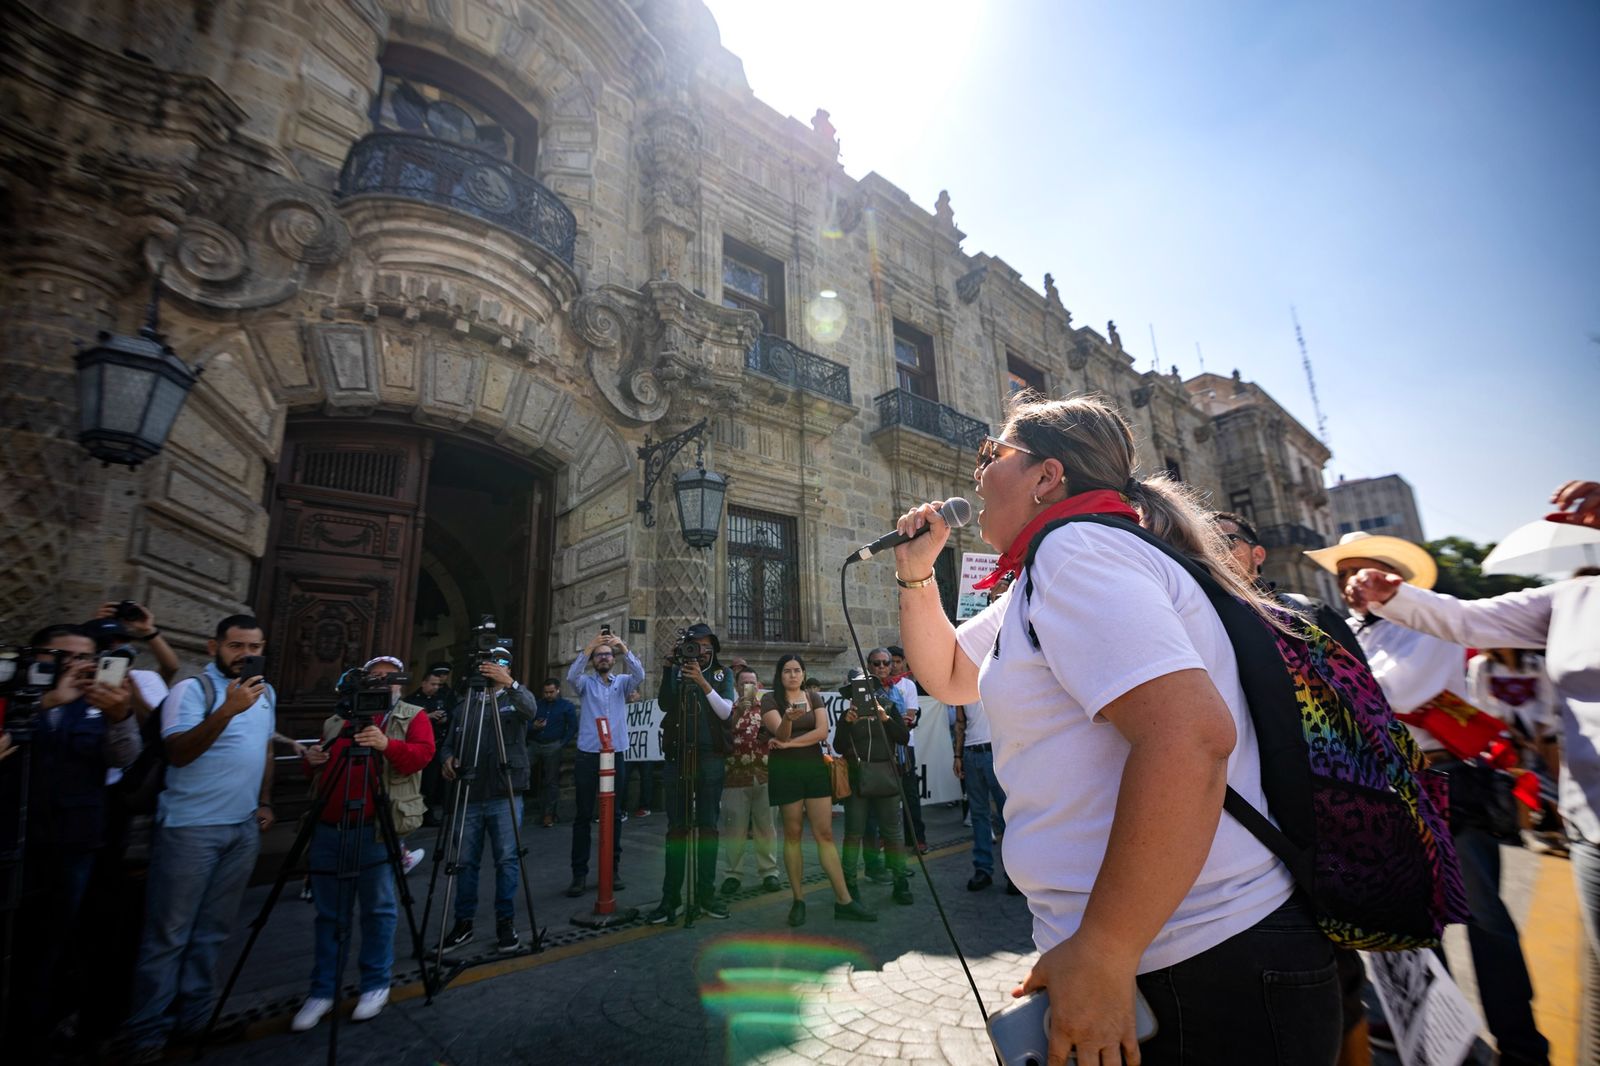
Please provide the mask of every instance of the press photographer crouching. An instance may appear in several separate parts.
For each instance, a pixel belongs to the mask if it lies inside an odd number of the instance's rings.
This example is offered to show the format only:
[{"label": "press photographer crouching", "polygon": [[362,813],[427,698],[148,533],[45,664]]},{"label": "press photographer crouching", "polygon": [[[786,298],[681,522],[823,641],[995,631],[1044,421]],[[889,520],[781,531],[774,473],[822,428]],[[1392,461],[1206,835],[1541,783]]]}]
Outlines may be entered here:
[{"label": "press photographer crouching", "polygon": [[[733,673],[716,662],[721,643],[706,623],[698,623],[683,631],[664,671],[658,697],[664,715],[662,720],[666,807],[668,818],[665,873],[660,904],[646,919],[651,924],[672,924],[683,901],[682,889],[686,872],[694,878],[689,891],[690,906],[711,917],[725,920],[729,915],[727,904],[716,897],[716,861],[725,758],[730,748],[728,723],[733,707],[734,682]],[[695,850],[693,871],[688,870],[688,851]]]},{"label": "press photographer crouching", "polygon": [[[376,778],[369,773],[371,758],[382,757],[378,768],[398,837],[421,827],[425,810],[420,783],[421,771],[433,759],[435,744],[431,718],[418,706],[401,700],[401,683],[390,684],[386,693],[374,683],[391,676],[403,681],[403,664],[396,658],[381,655],[365,664],[356,677],[340,681],[341,711],[325,720],[321,742],[307,750],[304,761],[322,805],[307,854],[313,901],[316,909],[314,958],[309,995],[290,1026],[295,1032],[313,1029],[332,1008],[341,980],[340,927],[349,928],[357,896],[361,904],[360,997],[351,1018],[361,1022],[378,1016],[389,999],[397,909],[394,874],[374,803]],[[368,706],[363,700],[388,695],[386,710]]]},{"label": "press photographer crouching", "polygon": [[[894,757],[895,745],[906,743],[911,733],[898,705],[877,682],[858,677],[850,683],[851,706],[845,710],[835,734],[835,749],[849,761],[851,795],[845,800],[845,835],[842,859],[851,898],[860,898],[853,878],[869,813],[874,814],[886,848],[888,868],[893,878],[892,898],[896,904],[908,905],[913,902],[907,871],[904,824],[901,815],[901,776]],[[875,649],[874,657],[887,649]]]},{"label": "press photographer crouching", "polygon": [[[125,678],[126,659],[118,659],[123,675],[112,683],[97,671],[96,643],[78,626],[57,625],[40,630],[31,640],[32,668],[22,680],[30,691],[12,693],[5,725],[9,742],[21,755],[0,767],[0,808],[10,816],[0,834],[8,878],[22,875],[20,910],[13,920],[18,943],[5,943],[4,957],[14,969],[4,977],[7,1032],[4,1045],[23,1061],[44,1055],[47,1040],[61,1020],[69,1001],[62,986],[65,947],[70,944],[104,832],[107,772],[131,763],[140,750],[137,722],[131,713],[131,687]],[[13,865],[19,843],[23,844],[20,867]]]}]

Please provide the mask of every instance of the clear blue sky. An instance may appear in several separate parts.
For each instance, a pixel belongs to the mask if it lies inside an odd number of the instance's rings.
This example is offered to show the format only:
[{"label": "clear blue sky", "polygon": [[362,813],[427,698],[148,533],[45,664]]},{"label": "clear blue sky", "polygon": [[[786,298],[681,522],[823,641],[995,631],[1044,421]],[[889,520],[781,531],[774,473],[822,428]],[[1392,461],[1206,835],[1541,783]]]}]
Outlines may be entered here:
[{"label": "clear blue sky", "polygon": [[1329,479],[1400,473],[1416,488],[1427,534],[1491,540],[1544,513],[1549,490],[1568,477],[1600,478],[1600,3],[1181,3],[1120,0],[1092,4],[1022,0],[709,0],[727,47],[742,58],[754,92],[776,110],[808,120],[817,106],[830,110],[852,176],[878,171],[926,208],[948,187],[967,251],[998,254],[1039,288],[1050,270],[1075,321],[1100,328],[1111,317],[1141,368],[1149,364],[1152,325],[1162,365],[1198,372],[1197,341],[1209,371],[1238,369],[1315,427],[1288,309],[1298,307],[1334,452]]}]

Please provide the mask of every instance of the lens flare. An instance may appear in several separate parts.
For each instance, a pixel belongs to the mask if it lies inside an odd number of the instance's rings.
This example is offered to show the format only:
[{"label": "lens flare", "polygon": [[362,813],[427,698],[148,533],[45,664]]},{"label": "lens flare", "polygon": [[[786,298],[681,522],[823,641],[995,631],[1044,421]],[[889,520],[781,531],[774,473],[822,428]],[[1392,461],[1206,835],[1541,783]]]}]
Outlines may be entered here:
[{"label": "lens flare", "polygon": [[724,1018],[730,1038],[736,1038],[743,1049],[780,1047],[803,1033],[802,1019],[810,992],[826,982],[829,972],[847,966],[859,969],[870,968],[875,964],[859,945],[844,941],[795,935],[765,934],[723,937],[706,944],[696,964],[702,1005],[708,1012]]},{"label": "lens flare", "polygon": [[835,289],[823,289],[805,304],[805,322],[808,333],[813,341],[824,344],[836,341],[841,337],[848,322],[848,314],[843,301]]}]

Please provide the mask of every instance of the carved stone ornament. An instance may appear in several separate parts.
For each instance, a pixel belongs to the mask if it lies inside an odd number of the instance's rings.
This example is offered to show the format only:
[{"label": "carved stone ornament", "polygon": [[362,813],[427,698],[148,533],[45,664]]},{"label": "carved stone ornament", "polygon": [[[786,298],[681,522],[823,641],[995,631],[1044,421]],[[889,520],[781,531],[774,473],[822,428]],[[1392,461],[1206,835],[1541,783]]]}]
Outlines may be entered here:
[{"label": "carved stone ornament", "polygon": [[146,244],[145,257],[152,267],[165,261],[162,283],[166,289],[192,302],[222,310],[239,310],[269,306],[291,298],[302,287],[309,269],[335,264],[347,255],[350,238],[346,227],[328,196],[305,185],[276,181],[201,199],[208,210],[186,220],[166,244],[153,240]]},{"label": "carved stone ornament", "polygon": [[1132,393],[1132,400],[1134,408],[1142,408],[1149,405],[1153,396],[1154,390],[1154,386],[1150,385],[1142,385],[1134,389]]},{"label": "carved stone ornament", "polygon": [[1070,369],[1074,371],[1081,371],[1087,366],[1090,356],[1090,347],[1087,341],[1081,336],[1076,336],[1067,352],[1067,362]]},{"label": "carved stone ornament", "polygon": [[1208,423],[1194,427],[1193,436],[1196,443],[1203,444],[1210,440],[1213,434],[1212,426]]},{"label": "carved stone ornament", "polygon": [[958,297],[965,304],[972,304],[980,294],[982,284],[986,277],[989,269],[987,264],[982,264],[958,278],[955,285]]}]

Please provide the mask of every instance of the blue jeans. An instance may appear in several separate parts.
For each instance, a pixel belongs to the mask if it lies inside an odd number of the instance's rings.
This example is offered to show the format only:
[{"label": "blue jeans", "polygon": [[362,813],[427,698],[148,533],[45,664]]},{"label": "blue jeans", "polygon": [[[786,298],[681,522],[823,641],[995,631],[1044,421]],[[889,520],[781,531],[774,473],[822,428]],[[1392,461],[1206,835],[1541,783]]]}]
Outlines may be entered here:
[{"label": "blue jeans", "polygon": [[217,960],[234,927],[239,905],[260,849],[260,831],[254,817],[233,825],[156,828],[147,882],[147,905],[143,939],[134,984],[134,1009],[126,1028],[135,1047],[162,1046],[176,1025],[181,1033],[203,1030],[212,1010]]},{"label": "blue jeans", "polygon": [[316,909],[314,958],[309,995],[316,998],[334,999],[342,978],[339,925],[344,924],[344,947],[347,958],[355,900],[359,897],[361,907],[360,988],[362,993],[388,988],[391,982],[394,940],[398,914],[394,874],[376,824],[347,830],[343,863],[339,854],[340,834],[336,826],[317,824],[308,851],[313,901]]},{"label": "blue jeans", "polygon": [[1548,1063],[1548,1043],[1538,1030],[1531,1007],[1533,992],[1516,926],[1499,895],[1501,862],[1498,839],[1480,830],[1462,826],[1453,833],[1471,917],[1467,923],[1469,945],[1486,1023],[1495,1038],[1502,1064]]},{"label": "blue jeans", "polygon": [[[977,750],[970,746],[963,749],[962,758],[963,781],[966,786],[973,837],[973,865],[976,870],[993,876],[994,870],[993,836],[1003,835],[1005,828],[1003,810],[1005,795],[995,775],[992,750]],[[991,821],[990,808],[991,797],[998,812]]]},{"label": "blue jeans", "polygon": [[1580,916],[1585,934],[1580,949],[1580,970],[1582,981],[1578,1062],[1600,1062],[1600,848],[1570,833],[1574,838],[1569,841],[1569,854],[1578,896]]},{"label": "blue jeans", "polygon": [[522,797],[514,794],[512,802],[515,813],[514,822],[503,797],[467,803],[465,814],[454,916],[460,922],[474,919],[478,904],[478,884],[485,834],[489,834],[495,865],[495,913],[497,921],[514,919],[514,900],[519,881],[519,836],[522,813]]}]

